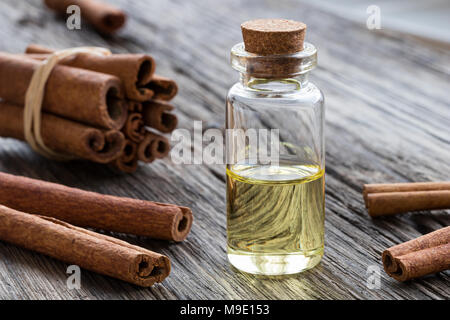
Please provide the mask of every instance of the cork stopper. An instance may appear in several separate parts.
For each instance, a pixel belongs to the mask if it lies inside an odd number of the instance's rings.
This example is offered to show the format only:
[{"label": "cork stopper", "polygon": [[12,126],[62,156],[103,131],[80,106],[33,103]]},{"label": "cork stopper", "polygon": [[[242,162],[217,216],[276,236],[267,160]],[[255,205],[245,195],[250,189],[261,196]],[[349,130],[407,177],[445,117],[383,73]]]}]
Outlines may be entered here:
[{"label": "cork stopper", "polygon": [[246,51],[257,54],[264,55],[289,54],[295,53],[303,50],[303,44],[306,30],[306,26],[304,23],[291,20],[279,19],[257,19],[244,22],[241,27]]}]

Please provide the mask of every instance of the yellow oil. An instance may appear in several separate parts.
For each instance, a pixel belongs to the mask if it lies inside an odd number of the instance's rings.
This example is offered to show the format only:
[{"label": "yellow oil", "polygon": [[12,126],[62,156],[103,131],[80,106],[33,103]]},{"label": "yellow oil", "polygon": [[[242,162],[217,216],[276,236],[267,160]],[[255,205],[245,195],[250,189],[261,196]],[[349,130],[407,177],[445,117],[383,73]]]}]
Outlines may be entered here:
[{"label": "yellow oil", "polygon": [[227,169],[227,217],[228,255],[230,263],[240,270],[254,274],[277,275],[297,273],[311,268],[318,264],[322,258],[324,245],[324,171],[320,166],[281,164],[277,166],[249,165],[229,165]]}]

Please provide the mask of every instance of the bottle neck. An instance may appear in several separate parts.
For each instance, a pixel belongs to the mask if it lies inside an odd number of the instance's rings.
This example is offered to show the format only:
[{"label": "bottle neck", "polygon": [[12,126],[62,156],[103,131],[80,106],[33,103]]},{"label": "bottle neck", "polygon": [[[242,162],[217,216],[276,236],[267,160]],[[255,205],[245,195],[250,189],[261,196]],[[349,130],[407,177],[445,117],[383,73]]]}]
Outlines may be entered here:
[{"label": "bottle neck", "polygon": [[268,55],[260,55],[247,52],[243,43],[236,44],[231,50],[231,64],[234,69],[241,73],[240,83],[245,90],[274,93],[292,91],[298,91],[308,86],[308,73],[315,68],[317,61],[317,50],[312,44],[305,42],[303,50],[292,54]]},{"label": "bottle neck", "polygon": [[246,73],[240,73],[240,82],[244,89],[248,90],[264,92],[278,93],[285,92],[298,91],[307,86],[308,82],[308,72],[294,77],[270,78],[264,78],[254,77],[250,74]]}]

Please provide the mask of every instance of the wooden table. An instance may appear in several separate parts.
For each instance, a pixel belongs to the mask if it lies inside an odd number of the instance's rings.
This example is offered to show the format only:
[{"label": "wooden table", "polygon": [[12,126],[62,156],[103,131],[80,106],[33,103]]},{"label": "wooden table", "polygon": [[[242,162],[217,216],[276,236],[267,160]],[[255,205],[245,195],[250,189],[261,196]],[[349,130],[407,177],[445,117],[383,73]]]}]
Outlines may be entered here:
[{"label": "wooden table", "polygon": [[[305,21],[308,26],[307,39],[319,48],[319,65],[310,78],[324,91],[327,105],[326,124],[326,248],[324,260],[318,267],[299,275],[284,277],[257,277],[238,272],[229,266],[226,256],[225,174],[222,166],[194,165],[174,165],[169,159],[142,166],[134,175],[118,174],[106,167],[85,162],[58,163],[38,156],[24,143],[9,139],[0,139],[0,170],[108,194],[175,203],[191,207],[195,215],[195,222],[188,240],[179,244],[121,235],[116,235],[130,242],[168,255],[172,259],[173,271],[163,283],[146,289],[83,270],[81,290],[67,290],[66,264],[0,241],[0,298],[27,299],[354,299],[450,299],[449,272],[402,284],[388,277],[382,270],[380,255],[384,249],[450,224],[448,212],[442,211],[415,213],[371,220],[364,207],[361,192],[363,183],[441,180],[450,180],[450,58],[449,53],[394,34],[376,32],[305,5],[299,5],[297,1],[199,1],[139,1],[113,0],[129,12],[129,24],[116,38],[104,38],[84,24],[81,31],[68,31],[64,22],[45,9],[40,0],[19,1],[3,0],[0,4],[0,27],[1,51],[20,52],[31,42],[58,48],[82,45],[108,46],[115,52],[148,52],[158,61],[157,73],[177,79],[181,91],[175,100],[181,128],[192,129],[194,120],[202,120],[204,128],[223,128],[226,91],[239,77],[228,64],[230,47],[241,40],[240,23],[254,17],[284,17]],[[369,266],[381,270],[380,289],[370,289],[367,285]]]}]

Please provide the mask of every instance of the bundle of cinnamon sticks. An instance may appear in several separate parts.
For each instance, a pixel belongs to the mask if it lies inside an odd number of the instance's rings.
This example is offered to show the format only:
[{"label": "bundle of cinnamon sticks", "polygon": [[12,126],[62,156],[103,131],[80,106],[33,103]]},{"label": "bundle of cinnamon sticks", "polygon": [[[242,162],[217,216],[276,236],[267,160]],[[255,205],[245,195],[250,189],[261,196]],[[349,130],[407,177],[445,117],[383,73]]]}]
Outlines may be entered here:
[{"label": "bundle of cinnamon sticks", "polygon": [[[53,69],[46,84],[41,115],[41,137],[47,147],[57,152],[100,163],[107,163],[122,171],[129,172],[135,171],[139,160],[148,163],[168,155],[170,147],[168,139],[162,135],[173,131],[177,125],[177,117],[171,112],[175,109],[169,102],[176,94],[178,89],[175,81],[154,74],[155,63],[152,57],[142,54],[115,54],[108,56],[79,53],[78,55],[66,58]],[[28,86],[35,70],[53,51],[37,45],[30,45],[23,55],[0,53],[0,136],[25,140],[23,107]]]},{"label": "bundle of cinnamon sticks", "polygon": [[165,279],[170,273],[170,259],[163,255],[80,227],[86,227],[103,230],[139,235],[157,239],[170,240],[179,242],[186,238],[191,228],[193,218],[190,208],[174,205],[110,196],[68,187],[57,184],[4,173],[0,173],[0,240],[14,244],[90,270],[142,286],[150,286]]},{"label": "bundle of cinnamon sticks", "polygon": [[[450,226],[441,229],[385,250],[382,255],[382,259],[385,271],[390,276],[399,281],[405,281],[450,269]],[[450,182],[423,182],[419,183],[370,184],[364,185],[363,194],[366,207],[371,217],[376,217],[412,211],[443,209],[450,209]]]}]

